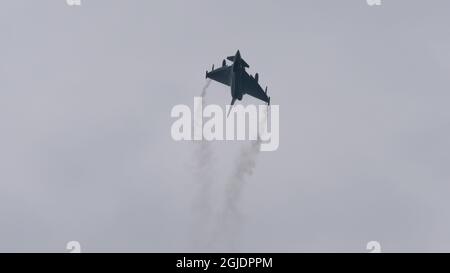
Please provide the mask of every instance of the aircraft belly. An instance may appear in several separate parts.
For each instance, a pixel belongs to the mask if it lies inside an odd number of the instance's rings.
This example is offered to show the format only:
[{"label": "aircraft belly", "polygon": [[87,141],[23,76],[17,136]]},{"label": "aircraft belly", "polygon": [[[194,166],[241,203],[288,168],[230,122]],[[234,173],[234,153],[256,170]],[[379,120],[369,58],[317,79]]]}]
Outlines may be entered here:
[{"label": "aircraft belly", "polygon": [[232,75],[231,94],[233,98],[237,96],[237,92],[238,88],[236,78],[236,73],[233,73]]}]

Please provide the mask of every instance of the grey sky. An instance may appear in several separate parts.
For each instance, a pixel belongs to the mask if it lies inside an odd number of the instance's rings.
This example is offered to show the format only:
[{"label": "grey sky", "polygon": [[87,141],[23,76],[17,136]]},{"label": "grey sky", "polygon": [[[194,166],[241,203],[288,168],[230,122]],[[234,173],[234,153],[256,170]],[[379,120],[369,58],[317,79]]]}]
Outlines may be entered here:
[{"label": "grey sky", "polygon": [[[246,180],[239,205],[244,216],[236,245],[236,251],[365,251],[366,242],[377,239],[385,251],[450,251],[450,128],[448,104],[450,97],[450,36],[449,1],[384,0],[382,7],[369,7],[364,0],[338,1],[194,1],[82,0],[82,7],[68,7],[63,0],[2,1],[0,19],[0,251],[47,251],[64,252],[67,241],[79,240],[84,251],[180,251],[229,250],[218,237],[208,248],[197,248],[191,238],[198,237],[193,208],[198,188],[195,170],[196,146],[189,142],[174,142],[170,136],[170,110],[176,104],[193,105],[193,97],[200,94],[206,69],[240,49],[252,72],[260,72],[260,82],[268,85],[273,104],[280,105],[280,146],[278,151],[258,154],[253,175]],[[224,202],[223,192],[239,152],[248,142],[211,143],[214,183],[211,195],[215,213],[220,212]],[[208,102],[224,105],[230,102],[229,89],[213,82],[208,90]],[[246,96],[243,103],[258,103]]]}]

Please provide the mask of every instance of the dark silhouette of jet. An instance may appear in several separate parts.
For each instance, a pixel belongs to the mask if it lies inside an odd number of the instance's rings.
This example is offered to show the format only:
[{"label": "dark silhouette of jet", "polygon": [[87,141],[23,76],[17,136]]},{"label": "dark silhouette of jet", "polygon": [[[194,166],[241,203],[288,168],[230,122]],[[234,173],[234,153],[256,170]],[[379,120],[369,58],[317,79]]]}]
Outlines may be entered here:
[{"label": "dark silhouette of jet", "polygon": [[234,63],[231,65],[227,65],[225,60],[223,60],[221,68],[215,69],[213,64],[211,72],[206,71],[206,77],[231,87],[231,91],[232,99],[230,108],[227,115],[229,115],[230,111],[236,100],[236,99],[241,100],[244,94],[248,94],[265,102],[270,106],[270,97],[267,96],[267,86],[264,92],[258,82],[259,76],[257,72],[254,76],[248,74],[245,69],[250,67],[241,56],[239,49],[234,56],[227,57],[228,60]]}]

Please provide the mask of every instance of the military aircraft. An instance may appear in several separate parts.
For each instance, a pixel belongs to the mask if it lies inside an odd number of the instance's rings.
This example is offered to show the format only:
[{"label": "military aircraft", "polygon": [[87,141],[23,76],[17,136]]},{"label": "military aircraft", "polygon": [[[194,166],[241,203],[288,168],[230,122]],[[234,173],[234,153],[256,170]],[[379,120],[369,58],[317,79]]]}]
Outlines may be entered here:
[{"label": "military aircraft", "polygon": [[228,60],[234,63],[230,65],[227,65],[226,60],[223,60],[222,67],[215,69],[213,64],[211,72],[206,71],[206,77],[231,87],[231,95],[232,97],[231,106],[228,112],[228,116],[232,107],[237,99],[241,101],[244,94],[248,94],[265,102],[270,106],[270,97],[267,96],[267,86],[265,92],[258,83],[259,77],[258,73],[253,76],[248,74],[245,69],[250,67],[241,56],[239,49],[234,56],[227,57]]}]

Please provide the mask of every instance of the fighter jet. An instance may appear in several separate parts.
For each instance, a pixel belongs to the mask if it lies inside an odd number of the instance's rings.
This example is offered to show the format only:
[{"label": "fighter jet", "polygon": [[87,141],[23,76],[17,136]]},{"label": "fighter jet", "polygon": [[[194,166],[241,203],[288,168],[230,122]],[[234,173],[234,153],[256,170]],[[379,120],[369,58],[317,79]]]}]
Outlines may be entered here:
[{"label": "fighter jet", "polygon": [[227,57],[227,60],[234,62],[230,65],[227,65],[226,60],[223,60],[221,68],[215,69],[213,64],[211,72],[206,71],[206,77],[231,87],[231,93],[232,99],[230,108],[227,115],[229,115],[232,107],[237,99],[241,101],[245,93],[266,102],[270,106],[270,97],[267,96],[267,86],[265,92],[258,83],[259,77],[258,73],[253,76],[248,74],[245,69],[250,67],[241,56],[239,49],[234,56]]}]

